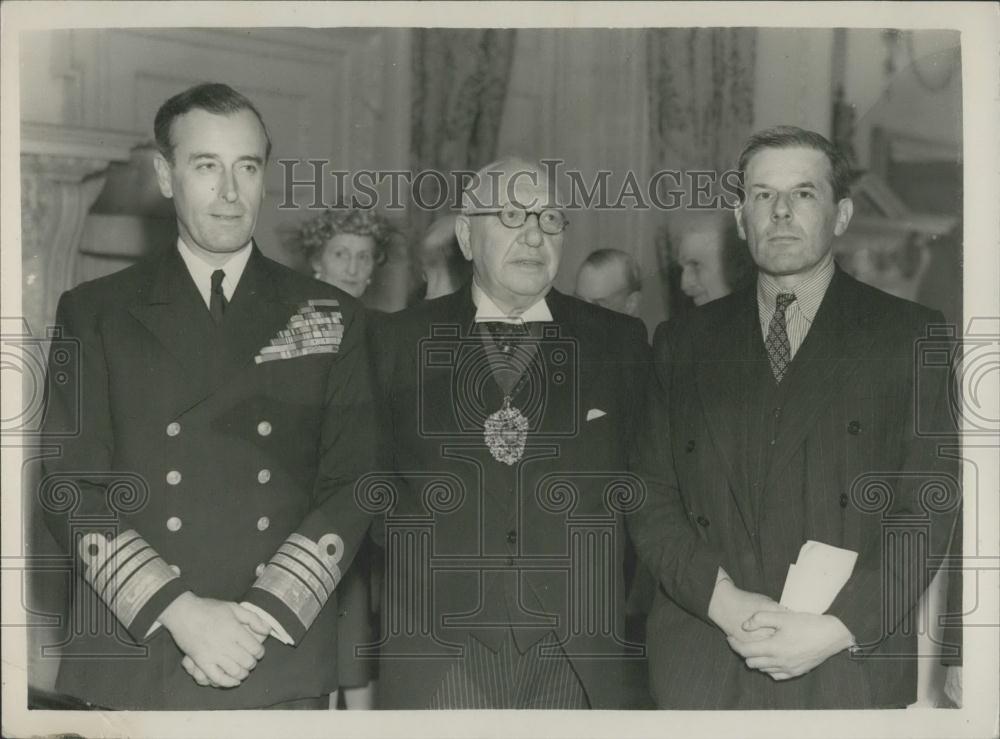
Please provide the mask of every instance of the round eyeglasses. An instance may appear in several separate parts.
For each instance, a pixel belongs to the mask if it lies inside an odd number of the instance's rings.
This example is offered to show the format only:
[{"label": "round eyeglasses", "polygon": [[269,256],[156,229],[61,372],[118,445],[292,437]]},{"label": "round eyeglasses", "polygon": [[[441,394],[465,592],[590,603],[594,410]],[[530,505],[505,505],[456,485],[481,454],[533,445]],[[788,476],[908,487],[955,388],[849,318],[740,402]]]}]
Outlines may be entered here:
[{"label": "round eyeglasses", "polygon": [[540,230],[549,235],[555,235],[561,233],[570,223],[562,211],[552,208],[540,210],[527,210],[508,204],[502,208],[484,209],[470,209],[463,211],[466,215],[474,216],[483,215],[496,215],[504,226],[513,229],[521,227],[527,220],[529,213],[537,216]]}]

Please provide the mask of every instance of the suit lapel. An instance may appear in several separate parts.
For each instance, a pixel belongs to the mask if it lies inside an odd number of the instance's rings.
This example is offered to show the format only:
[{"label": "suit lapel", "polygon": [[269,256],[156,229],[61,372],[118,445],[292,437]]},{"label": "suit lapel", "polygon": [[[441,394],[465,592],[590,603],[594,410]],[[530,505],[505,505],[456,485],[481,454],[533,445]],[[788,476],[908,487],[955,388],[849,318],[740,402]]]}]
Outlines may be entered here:
[{"label": "suit lapel", "polygon": [[794,358],[786,382],[783,418],[788,419],[780,426],[775,445],[775,453],[770,462],[764,485],[765,490],[792,457],[818,416],[835,397],[871,349],[875,336],[867,330],[869,317],[856,294],[853,281],[838,268],[806,337]]},{"label": "suit lapel", "polygon": [[580,416],[584,411],[584,403],[576,401],[592,396],[587,390],[590,376],[586,370],[595,363],[585,361],[591,339],[597,340],[598,346],[603,342],[579,330],[576,313],[571,300],[553,288],[545,298],[554,322],[544,325],[554,327],[558,332],[559,341],[574,344],[576,349],[575,366],[566,365],[565,371],[571,374],[562,382],[557,382],[556,377],[562,370],[557,366],[546,367],[545,362],[552,358],[552,354],[545,351],[541,344],[535,358],[543,373],[543,390],[545,394],[539,410],[545,414],[543,418],[537,419],[542,429],[561,433],[575,427],[575,431],[581,431],[584,420]]},{"label": "suit lapel", "polygon": [[[484,353],[490,340],[486,327],[475,322],[476,308],[472,298],[472,281],[456,294],[456,300],[446,321],[451,322],[453,316],[457,316],[461,350],[460,365],[456,367],[455,378],[462,386],[453,388],[453,393],[463,393],[463,395],[453,395],[450,406],[457,402],[472,402],[474,407],[480,407],[485,418],[502,407],[505,394],[496,381],[489,359]],[[467,397],[470,391],[475,395],[471,398]]]},{"label": "suit lapel", "polygon": [[[725,474],[740,514],[749,532],[753,519],[752,501],[746,482],[745,460],[747,449],[745,406],[752,390],[759,359],[761,342],[757,308],[755,286],[750,286],[732,297],[737,302],[733,311],[717,312],[718,321],[702,332],[700,337],[705,343],[699,350],[695,375],[700,398],[714,444],[719,453],[719,463]],[[683,435],[683,428],[676,431]]]},{"label": "suit lapel", "polygon": [[219,378],[213,389],[253,362],[258,350],[269,343],[270,338],[283,328],[296,307],[295,303],[285,303],[279,295],[269,264],[254,244],[253,251],[227,310],[220,332],[221,365]]},{"label": "suit lapel", "polygon": [[[455,418],[457,402],[468,402],[488,416],[502,407],[504,394],[494,378],[492,368],[483,355],[483,339],[475,323],[475,309],[469,285],[441,302],[431,318],[428,334],[433,326],[457,325],[458,333],[456,340],[459,349],[451,383],[446,390],[442,385],[441,392],[450,392],[451,396],[431,405],[439,415],[434,428],[452,428],[458,433]],[[543,377],[542,396],[530,409],[526,407],[531,391],[531,382],[524,383],[516,394],[513,404],[529,414],[530,427],[545,431],[551,429],[564,429],[572,420],[572,413],[580,411],[572,405],[576,382],[582,382],[581,371],[578,376],[561,383],[554,383],[551,377]],[[565,296],[552,289],[546,298],[555,322],[544,326],[558,326],[561,338],[579,342],[572,306]],[[419,367],[420,356],[414,356],[414,360]],[[413,351],[419,355],[419,346],[414,346]],[[542,371],[551,369],[540,364]],[[537,353],[533,362],[542,358]]]},{"label": "suit lapel", "polygon": [[177,250],[173,248],[169,250],[153,268],[150,279],[138,301],[129,311],[156,339],[179,364],[183,372],[177,375],[179,382],[171,395],[178,398],[179,405],[185,406],[209,384],[213,373],[215,332],[215,327],[208,310]]},{"label": "suit lapel", "polygon": [[471,281],[464,288],[436,302],[423,335],[408,348],[412,355],[411,365],[415,371],[413,381],[420,382],[423,375],[421,368],[426,357],[421,356],[423,341],[435,336],[433,344],[453,348],[453,364],[448,381],[422,385],[416,392],[436,395],[436,402],[421,403],[420,407],[434,416],[426,420],[428,427],[460,434],[464,424],[481,413],[487,415],[502,407],[503,394],[493,377],[491,369],[483,354],[482,338],[477,332],[475,324],[475,307],[471,299]]},{"label": "suit lapel", "polygon": [[215,325],[202,298],[177,250],[172,248],[154,268],[149,282],[140,299],[129,311],[177,361],[182,370],[172,396],[177,398],[176,414],[180,414],[202,400],[231,379],[241,367],[253,361],[254,354],[286,321],[290,311],[275,309],[276,295],[265,260],[255,246],[228,308],[223,326]]}]

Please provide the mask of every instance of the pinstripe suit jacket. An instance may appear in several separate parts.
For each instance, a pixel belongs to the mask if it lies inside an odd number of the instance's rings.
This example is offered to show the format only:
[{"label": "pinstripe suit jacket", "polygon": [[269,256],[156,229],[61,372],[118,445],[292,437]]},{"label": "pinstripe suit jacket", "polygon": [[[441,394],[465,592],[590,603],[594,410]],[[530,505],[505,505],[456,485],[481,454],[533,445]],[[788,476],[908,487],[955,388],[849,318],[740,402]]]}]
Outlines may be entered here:
[{"label": "pinstripe suit jacket", "polygon": [[[628,521],[640,556],[652,570],[659,586],[647,627],[651,689],[659,706],[666,708],[856,708],[909,703],[915,699],[916,670],[913,607],[926,581],[907,568],[923,568],[925,557],[944,554],[960,491],[953,459],[938,450],[941,443],[953,441],[947,411],[947,369],[915,368],[928,324],[941,321],[941,315],[859,283],[837,269],[808,335],[783,382],[783,405],[769,464],[756,476],[746,459],[763,429],[750,427],[748,405],[758,401],[755,384],[767,362],[758,320],[755,285],[696,310],[683,321],[660,325],[654,341],[655,375],[632,466],[648,484],[648,503]],[[718,567],[723,566],[739,587],[779,599],[788,567],[808,538],[859,552],[853,575],[828,612],[840,618],[862,647],[854,656],[842,651],[802,677],[780,683],[747,668],[706,615]],[[913,536],[899,548],[901,533]],[[918,433],[918,426],[939,435]]]}]

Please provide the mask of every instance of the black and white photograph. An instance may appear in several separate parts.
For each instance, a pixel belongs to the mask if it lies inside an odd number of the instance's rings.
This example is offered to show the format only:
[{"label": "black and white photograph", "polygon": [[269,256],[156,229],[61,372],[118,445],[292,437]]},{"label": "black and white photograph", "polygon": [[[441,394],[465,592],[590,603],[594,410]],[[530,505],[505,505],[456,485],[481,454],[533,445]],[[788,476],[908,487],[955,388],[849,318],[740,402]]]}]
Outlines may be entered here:
[{"label": "black and white photograph", "polygon": [[6,2],[2,22],[2,200],[3,736],[171,736],[597,736],[996,737],[1000,655],[1000,469],[1000,13],[992,3]]}]

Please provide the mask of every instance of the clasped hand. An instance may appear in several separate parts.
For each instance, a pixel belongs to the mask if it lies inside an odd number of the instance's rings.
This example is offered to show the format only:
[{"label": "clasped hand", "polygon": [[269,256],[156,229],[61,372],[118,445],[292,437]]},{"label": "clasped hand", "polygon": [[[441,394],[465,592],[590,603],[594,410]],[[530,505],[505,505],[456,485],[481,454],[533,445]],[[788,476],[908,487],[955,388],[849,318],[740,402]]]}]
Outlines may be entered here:
[{"label": "clasped hand", "polygon": [[744,658],[748,667],[767,673],[775,680],[784,680],[802,675],[813,669],[835,654],[854,645],[854,639],[844,624],[834,616],[782,610],[778,611],[760,611],[747,620],[742,627],[744,632],[753,634],[759,631],[767,631],[770,635],[763,639],[752,641],[726,636],[731,648]]},{"label": "clasped hand", "polygon": [[745,660],[748,667],[764,672],[776,680],[784,680],[804,674],[813,669],[831,656],[853,645],[853,636],[837,617],[790,611],[765,595],[738,589],[722,572],[709,605],[708,617],[724,631],[731,648]]},{"label": "clasped hand", "polygon": [[263,642],[269,632],[269,627],[255,614],[235,603],[199,597],[188,591],[173,601],[161,615],[159,621],[169,632],[183,653],[182,666],[200,686],[235,687],[248,677],[265,653]]}]

